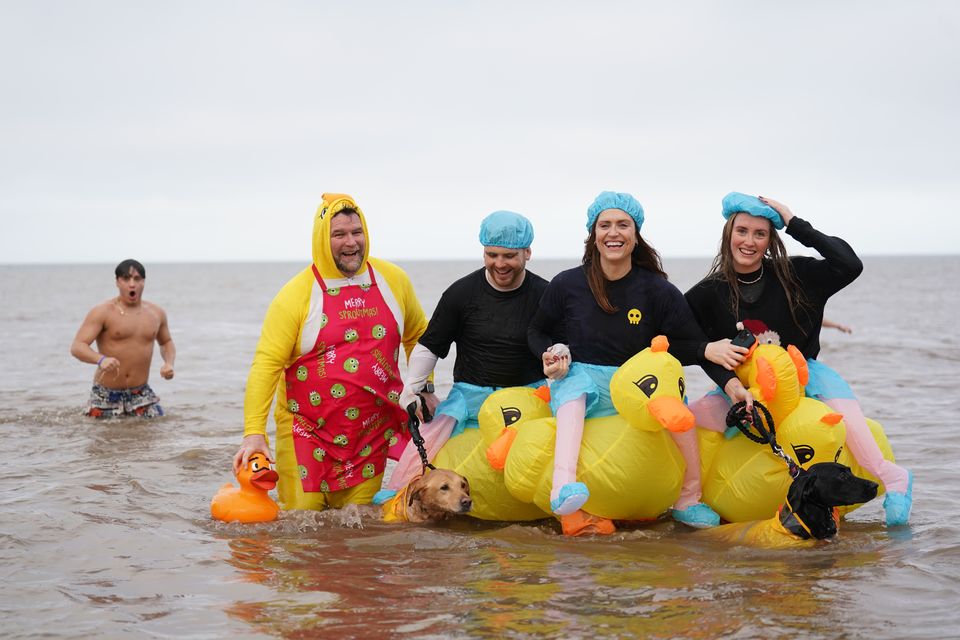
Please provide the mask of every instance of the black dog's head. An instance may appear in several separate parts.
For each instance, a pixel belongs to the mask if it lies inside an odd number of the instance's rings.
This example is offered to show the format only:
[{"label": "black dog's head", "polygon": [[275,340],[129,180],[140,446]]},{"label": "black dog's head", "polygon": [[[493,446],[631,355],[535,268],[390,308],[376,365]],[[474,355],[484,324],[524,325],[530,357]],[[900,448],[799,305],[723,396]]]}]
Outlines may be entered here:
[{"label": "black dog's head", "polygon": [[836,533],[836,524],[833,519],[832,508],[864,503],[876,497],[878,487],[877,483],[855,476],[849,467],[838,463],[825,462],[813,465],[807,470],[796,477],[789,488],[787,498],[791,509],[809,528],[813,537],[821,539],[830,537]]}]

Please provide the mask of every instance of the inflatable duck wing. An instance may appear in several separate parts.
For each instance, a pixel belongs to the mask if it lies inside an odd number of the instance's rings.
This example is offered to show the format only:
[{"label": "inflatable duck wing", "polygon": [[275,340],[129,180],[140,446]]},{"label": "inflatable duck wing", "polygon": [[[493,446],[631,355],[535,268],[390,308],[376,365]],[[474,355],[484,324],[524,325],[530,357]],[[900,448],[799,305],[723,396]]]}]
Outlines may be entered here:
[{"label": "inflatable duck wing", "polygon": [[[694,416],[683,404],[685,389],[682,366],[667,350],[667,339],[659,336],[645,349],[623,364],[610,380],[610,395],[619,414],[585,419],[576,478],[590,487],[590,497],[582,509],[588,513],[606,518],[622,520],[642,520],[656,518],[676,501],[681,489],[684,461],[667,431],[681,431],[694,427]],[[520,428],[509,450],[504,471],[507,488],[519,500],[536,504],[542,511],[549,512],[556,427],[555,418],[534,419]]]},{"label": "inflatable duck wing", "polygon": [[530,521],[550,517],[543,510],[532,504],[513,497],[505,485],[502,462],[497,466],[492,466],[498,455],[505,457],[517,432],[531,421],[552,415],[543,391],[525,387],[502,388],[488,396],[481,406],[478,414],[479,428],[468,428],[448,441],[441,449],[433,461],[436,466],[453,470],[469,480],[473,507],[468,515],[479,519],[501,521]]},{"label": "inflatable duck wing", "polygon": [[239,471],[236,476],[240,486],[236,487],[229,483],[223,485],[211,501],[211,514],[216,519],[228,522],[235,521],[246,523],[264,522],[276,520],[279,510],[277,503],[266,493],[275,487],[279,476],[276,471],[272,470],[266,457],[261,454],[254,454],[249,459],[247,466]]}]

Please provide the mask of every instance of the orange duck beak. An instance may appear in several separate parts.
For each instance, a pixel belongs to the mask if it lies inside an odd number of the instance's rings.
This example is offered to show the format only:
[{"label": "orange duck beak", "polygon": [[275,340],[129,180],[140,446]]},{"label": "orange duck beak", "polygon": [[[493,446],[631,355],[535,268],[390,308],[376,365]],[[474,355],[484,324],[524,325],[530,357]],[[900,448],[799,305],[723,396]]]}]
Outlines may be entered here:
[{"label": "orange duck beak", "polygon": [[272,490],[276,485],[279,478],[278,473],[272,469],[266,468],[251,474],[249,482],[251,486],[264,491]]},{"label": "orange duck beak", "polygon": [[649,402],[647,406],[649,412],[663,427],[672,432],[684,432],[695,427],[695,417],[686,405],[678,398],[671,396],[662,396]]}]

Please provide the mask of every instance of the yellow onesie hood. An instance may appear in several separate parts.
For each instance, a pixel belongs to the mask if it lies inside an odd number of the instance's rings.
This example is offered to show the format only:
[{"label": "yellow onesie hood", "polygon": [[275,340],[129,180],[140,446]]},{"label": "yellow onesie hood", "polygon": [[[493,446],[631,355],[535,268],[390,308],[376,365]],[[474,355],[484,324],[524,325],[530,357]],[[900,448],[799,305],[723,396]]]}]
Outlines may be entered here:
[{"label": "yellow onesie hood", "polygon": [[367,261],[370,254],[370,238],[367,227],[364,214],[350,195],[336,193],[325,193],[315,215],[312,245],[313,260],[322,277],[326,279],[332,279],[345,277],[336,266],[331,250],[330,241],[330,223],[335,214],[346,208],[352,208],[356,210],[359,216],[363,230],[365,242],[363,258],[356,275],[364,273],[367,268]]}]

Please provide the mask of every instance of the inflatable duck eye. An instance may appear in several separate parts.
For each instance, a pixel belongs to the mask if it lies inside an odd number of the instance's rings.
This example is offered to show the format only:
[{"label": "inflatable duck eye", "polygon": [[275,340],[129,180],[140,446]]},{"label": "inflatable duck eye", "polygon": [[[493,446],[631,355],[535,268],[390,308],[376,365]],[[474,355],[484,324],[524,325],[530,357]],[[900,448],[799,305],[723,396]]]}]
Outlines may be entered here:
[{"label": "inflatable duck eye", "polygon": [[656,376],[652,374],[644,375],[640,380],[633,382],[649,399],[655,393],[658,387],[658,380]]},{"label": "inflatable duck eye", "polygon": [[680,377],[678,381],[678,385],[679,389],[680,397],[682,400],[685,396],[685,381],[683,377]]},{"label": "inflatable duck eye", "polygon": [[509,426],[515,423],[521,419],[522,413],[519,408],[513,407],[501,407],[501,411],[503,416],[504,426]]},{"label": "inflatable duck eye", "polygon": [[796,458],[799,464],[802,465],[810,461],[814,457],[815,453],[814,448],[808,445],[793,445],[792,447]]}]

